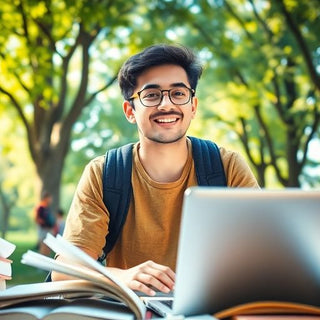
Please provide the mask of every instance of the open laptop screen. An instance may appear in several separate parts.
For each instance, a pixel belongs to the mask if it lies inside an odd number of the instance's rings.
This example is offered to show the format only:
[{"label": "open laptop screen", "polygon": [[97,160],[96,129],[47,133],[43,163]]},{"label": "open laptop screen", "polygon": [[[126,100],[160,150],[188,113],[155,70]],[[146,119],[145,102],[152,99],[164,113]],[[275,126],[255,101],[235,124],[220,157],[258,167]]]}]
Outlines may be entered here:
[{"label": "open laptop screen", "polygon": [[184,201],[177,262],[177,274],[173,307],[173,313],[187,315],[208,313],[213,314],[226,308],[248,302],[271,300],[305,303],[320,306],[320,191],[304,191],[300,189],[271,190],[218,188],[208,187],[194,187],[187,190]]}]

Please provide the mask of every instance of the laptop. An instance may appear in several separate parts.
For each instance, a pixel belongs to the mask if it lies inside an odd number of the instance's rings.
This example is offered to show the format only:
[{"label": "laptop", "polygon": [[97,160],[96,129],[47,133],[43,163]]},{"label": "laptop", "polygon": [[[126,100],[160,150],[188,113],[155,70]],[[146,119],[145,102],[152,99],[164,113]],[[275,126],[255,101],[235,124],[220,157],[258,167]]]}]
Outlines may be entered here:
[{"label": "laptop", "polygon": [[[178,249],[175,290],[172,298],[160,297],[142,298],[147,306],[161,316],[181,315],[213,314],[233,306],[254,301],[281,301],[310,304],[320,307],[320,190],[285,189],[281,190],[227,188],[222,189],[213,187],[192,187],[185,191]],[[172,302],[172,307],[167,306]]]}]

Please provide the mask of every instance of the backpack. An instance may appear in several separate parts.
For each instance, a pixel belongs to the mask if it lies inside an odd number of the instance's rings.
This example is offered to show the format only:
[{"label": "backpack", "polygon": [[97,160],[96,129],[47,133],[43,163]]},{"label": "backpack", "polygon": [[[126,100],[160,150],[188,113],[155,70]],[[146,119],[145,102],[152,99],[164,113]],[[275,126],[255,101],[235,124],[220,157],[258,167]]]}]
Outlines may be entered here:
[{"label": "backpack", "polygon": [[[103,201],[108,209],[110,215],[109,228],[109,232],[106,238],[106,244],[103,250],[103,254],[99,259],[102,263],[115,244],[125,222],[132,194],[131,176],[132,170],[132,154],[133,142],[121,147],[109,150],[106,153],[102,176],[103,182]],[[218,146],[214,142],[193,137],[187,137],[191,140],[192,146],[192,150],[198,184],[201,186],[227,186],[227,183],[222,163]]]}]

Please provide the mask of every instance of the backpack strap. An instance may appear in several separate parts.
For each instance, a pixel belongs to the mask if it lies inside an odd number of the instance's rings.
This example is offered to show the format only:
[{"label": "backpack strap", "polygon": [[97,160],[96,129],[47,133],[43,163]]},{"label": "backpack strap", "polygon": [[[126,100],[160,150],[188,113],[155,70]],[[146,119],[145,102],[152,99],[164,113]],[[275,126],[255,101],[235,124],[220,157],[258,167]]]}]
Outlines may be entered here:
[{"label": "backpack strap", "polygon": [[106,245],[103,250],[104,252],[103,256],[99,258],[100,262],[104,260],[106,256],[111,250],[116,242],[124,224],[129,207],[132,191],[131,179],[132,167],[132,152],[133,144],[131,143],[121,147],[110,150],[106,152],[103,170],[103,201],[108,209],[110,215],[109,226],[109,232],[106,238]]},{"label": "backpack strap", "polygon": [[[104,254],[98,260],[102,262],[112,249],[118,238],[126,219],[132,194],[131,176],[132,170],[132,152],[133,144],[129,144],[118,148],[107,151],[103,171],[103,200],[110,214],[109,228],[109,232],[106,238],[106,245],[104,249]],[[192,150],[195,166],[198,184],[202,186],[227,186],[227,184],[218,146],[214,142],[193,137],[188,137],[192,143]]]},{"label": "backpack strap", "polygon": [[[111,250],[116,242],[124,224],[129,207],[132,190],[131,180],[132,164],[132,152],[133,144],[131,143],[121,147],[110,150],[106,152],[102,175],[103,191],[103,201],[108,209],[110,215],[109,228],[109,232],[106,238],[106,244],[103,250],[103,254],[97,260],[102,263],[105,259],[107,255]],[[51,272],[48,272],[44,281],[47,282],[51,282]]]},{"label": "backpack strap", "polygon": [[227,186],[227,182],[218,146],[213,142],[209,140],[205,140],[192,137],[188,137],[192,143],[192,150],[196,173],[198,184],[201,186]]}]

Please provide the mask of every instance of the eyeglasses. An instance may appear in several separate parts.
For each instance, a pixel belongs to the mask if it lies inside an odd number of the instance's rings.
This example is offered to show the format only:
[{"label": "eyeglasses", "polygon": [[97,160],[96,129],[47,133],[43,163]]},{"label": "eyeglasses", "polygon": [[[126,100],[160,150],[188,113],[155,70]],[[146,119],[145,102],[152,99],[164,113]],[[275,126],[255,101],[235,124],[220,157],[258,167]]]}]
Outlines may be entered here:
[{"label": "eyeglasses", "polygon": [[190,100],[195,94],[194,89],[182,86],[178,86],[168,90],[162,90],[158,88],[146,88],[136,93],[130,97],[130,101],[138,97],[142,105],[146,107],[152,107],[159,106],[163,100],[164,92],[168,92],[168,96],[172,104],[177,105],[182,105],[187,104]]}]

